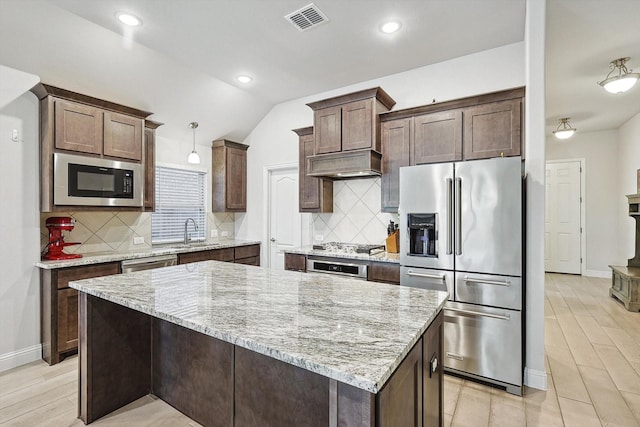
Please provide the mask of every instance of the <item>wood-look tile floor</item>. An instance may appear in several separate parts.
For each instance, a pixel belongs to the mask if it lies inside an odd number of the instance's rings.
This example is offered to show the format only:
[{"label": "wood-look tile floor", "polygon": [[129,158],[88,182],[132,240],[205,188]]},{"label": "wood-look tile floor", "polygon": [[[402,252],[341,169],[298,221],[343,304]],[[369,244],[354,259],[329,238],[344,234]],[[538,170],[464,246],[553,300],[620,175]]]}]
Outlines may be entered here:
[{"label": "wood-look tile floor", "polygon": [[[566,275],[548,274],[546,278],[545,315],[545,344],[549,391],[526,389],[523,397],[513,396],[501,390],[445,375],[445,426],[462,427],[504,426],[577,427],[599,426],[640,427],[640,313],[627,312],[621,304],[608,296],[609,280]],[[77,418],[77,356],[51,367],[39,361],[0,374],[0,426],[83,426]],[[197,426],[199,425],[160,400],[147,396],[95,422],[97,426]]]}]

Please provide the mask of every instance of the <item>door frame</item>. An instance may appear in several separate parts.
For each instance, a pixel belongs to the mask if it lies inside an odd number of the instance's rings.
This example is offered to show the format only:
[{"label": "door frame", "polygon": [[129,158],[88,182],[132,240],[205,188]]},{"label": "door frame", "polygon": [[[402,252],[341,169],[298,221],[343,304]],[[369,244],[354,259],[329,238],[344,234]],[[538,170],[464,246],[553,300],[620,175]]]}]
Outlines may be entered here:
[{"label": "door frame", "polygon": [[[580,198],[581,196],[580,211],[581,231],[580,238],[580,256],[582,260],[580,267],[580,272],[581,276],[588,276],[586,266],[587,264],[586,249],[587,229],[586,224],[586,171],[585,158],[571,158],[567,159],[561,159],[545,160],[545,172],[546,170],[546,164],[551,163],[558,163],[579,162],[581,170],[580,177]],[[546,193],[546,177],[545,179],[545,195]]]},{"label": "door frame", "polygon": [[[268,165],[263,168],[263,199],[263,233],[262,246],[264,248],[264,257],[267,261],[266,265],[271,266],[270,234],[271,212],[271,178],[273,173],[277,171],[289,170],[293,171],[297,174],[299,171],[299,164],[296,162],[274,165]],[[301,226],[300,241],[296,242],[298,246],[302,246],[302,241],[305,241],[305,230],[310,230],[309,218],[297,211],[301,216]]]}]

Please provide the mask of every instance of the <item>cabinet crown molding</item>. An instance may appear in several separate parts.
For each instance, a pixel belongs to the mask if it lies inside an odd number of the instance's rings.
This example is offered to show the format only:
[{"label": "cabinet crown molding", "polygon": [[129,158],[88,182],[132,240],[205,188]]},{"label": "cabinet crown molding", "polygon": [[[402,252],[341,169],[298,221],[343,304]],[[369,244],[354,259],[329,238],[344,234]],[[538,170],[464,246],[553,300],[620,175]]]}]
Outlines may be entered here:
[{"label": "cabinet crown molding", "polygon": [[232,147],[244,150],[246,151],[249,147],[249,145],[244,144],[225,139],[217,139],[219,140],[214,140],[212,143],[212,148],[221,147]]},{"label": "cabinet crown molding", "polygon": [[312,135],[314,130],[314,128],[313,126],[309,126],[307,127],[292,129],[293,133],[294,132],[299,136]]},{"label": "cabinet crown molding", "polygon": [[379,87],[368,89],[355,92],[340,96],[335,97],[306,104],[309,107],[315,111],[316,110],[331,107],[365,99],[376,98],[386,109],[390,109],[397,103],[383,89]]}]

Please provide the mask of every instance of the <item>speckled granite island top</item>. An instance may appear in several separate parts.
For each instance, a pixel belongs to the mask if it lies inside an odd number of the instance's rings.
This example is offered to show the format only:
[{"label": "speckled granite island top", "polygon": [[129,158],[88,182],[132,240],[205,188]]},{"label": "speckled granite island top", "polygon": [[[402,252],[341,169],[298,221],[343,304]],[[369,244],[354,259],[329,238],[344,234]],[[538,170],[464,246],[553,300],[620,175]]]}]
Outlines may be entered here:
[{"label": "speckled granite island top", "polygon": [[356,280],[328,275],[302,273],[211,261],[207,261],[127,274],[70,282],[72,288],[274,358],[376,394],[444,306],[447,293]]}]

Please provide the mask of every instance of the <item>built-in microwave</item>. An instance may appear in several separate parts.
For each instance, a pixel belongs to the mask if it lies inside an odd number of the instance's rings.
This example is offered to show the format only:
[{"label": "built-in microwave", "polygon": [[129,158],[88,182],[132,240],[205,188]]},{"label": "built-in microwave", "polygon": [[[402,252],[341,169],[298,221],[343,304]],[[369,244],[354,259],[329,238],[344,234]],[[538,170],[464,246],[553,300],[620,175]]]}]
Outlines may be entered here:
[{"label": "built-in microwave", "polygon": [[113,206],[143,207],[143,180],[141,164],[121,161],[80,156],[61,153],[54,153],[54,204],[60,205]]}]

